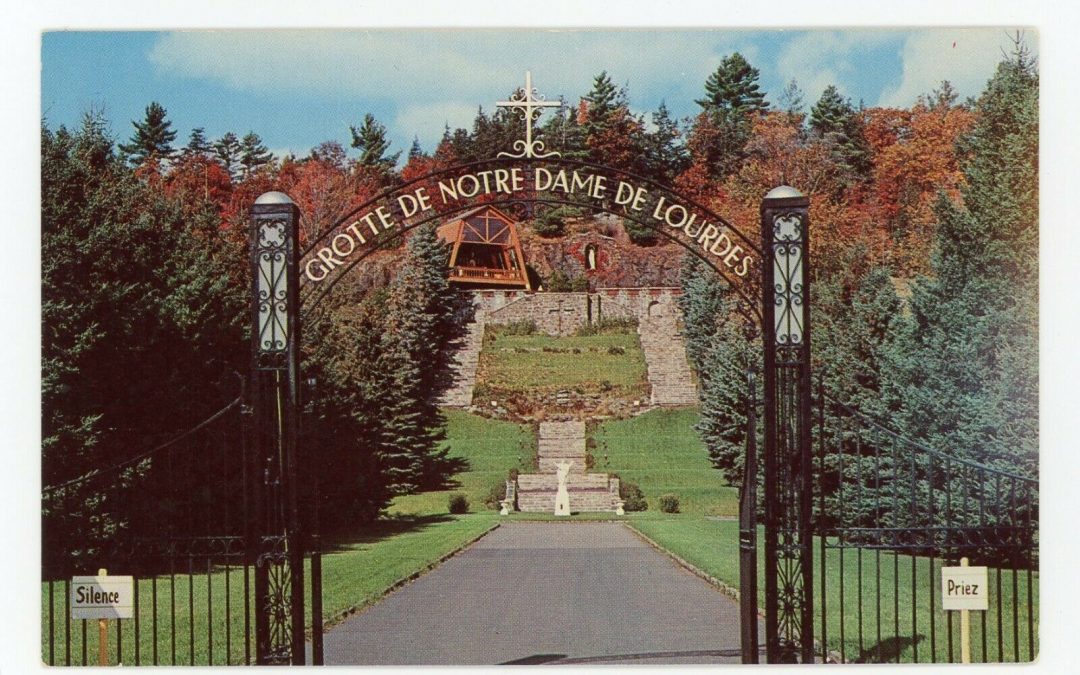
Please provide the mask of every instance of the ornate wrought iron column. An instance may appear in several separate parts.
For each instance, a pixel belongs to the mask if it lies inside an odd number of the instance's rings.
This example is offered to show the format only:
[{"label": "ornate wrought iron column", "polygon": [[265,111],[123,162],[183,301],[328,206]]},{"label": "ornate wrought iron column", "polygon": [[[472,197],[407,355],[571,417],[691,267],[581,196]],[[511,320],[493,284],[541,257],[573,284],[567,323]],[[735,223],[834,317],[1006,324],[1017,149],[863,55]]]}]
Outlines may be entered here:
[{"label": "ornate wrought iron column", "polygon": [[813,661],[813,615],[811,511],[812,504],[809,270],[809,199],[790,186],[781,186],[770,191],[761,204],[763,271],[765,539],[766,644],[768,663]]},{"label": "ornate wrought iron column", "polygon": [[300,407],[300,348],[298,242],[299,210],[288,196],[278,191],[262,194],[251,208],[252,350],[251,392],[254,417],[253,445],[256,504],[254,530],[256,534],[256,655],[258,664],[290,663],[302,666],[304,662],[303,542],[298,509],[297,453]]}]

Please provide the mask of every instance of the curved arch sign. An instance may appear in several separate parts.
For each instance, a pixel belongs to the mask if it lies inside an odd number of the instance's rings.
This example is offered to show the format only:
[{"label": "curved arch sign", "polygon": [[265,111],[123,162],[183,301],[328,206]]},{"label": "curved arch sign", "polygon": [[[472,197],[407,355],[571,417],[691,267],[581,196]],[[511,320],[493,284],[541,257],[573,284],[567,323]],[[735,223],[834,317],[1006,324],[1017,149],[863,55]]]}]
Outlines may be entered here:
[{"label": "curved arch sign", "polygon": [[305,252],[301,268],[307,282],[319,282],[331,277],[335,269],[348,267],[353,257],[369,243],[396,236],[421,223],[477,205],[494,201],[520,203],[569,203],[626,217],[696,249],[699,256],[706,256],[714,266],[736,278],[745,278],[759,265],[760,252],[750,239],[708,209],[653,181],[607,167],[569,160],[549,159],[542,160],[499,159],[451,168],[430,174],[385,192],[361,207],[324,234]]}]

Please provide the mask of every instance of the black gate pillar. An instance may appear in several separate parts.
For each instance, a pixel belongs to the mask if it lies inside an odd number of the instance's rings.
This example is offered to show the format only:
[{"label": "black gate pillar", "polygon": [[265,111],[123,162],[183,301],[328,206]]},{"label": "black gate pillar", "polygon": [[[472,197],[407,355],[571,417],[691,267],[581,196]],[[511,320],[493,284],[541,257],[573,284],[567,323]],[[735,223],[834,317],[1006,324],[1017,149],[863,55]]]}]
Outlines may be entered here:
[{"label": "black gate pillar", "polygon": [[252,340],[252,385],[250,389],[254,418],[253,450],[256,504],[254,530],[257,534],[255,582],[256,658],[258,664],[290,663],[302,666],[304,662],[303,541],[298,510],[297,445],[300,409],[300,340],[298,251],[299,210],[288,196],[278,191],[262,194],[251,208]]},{"label": "black gate pillar", "polygon": [[770,191],[761,204],[763,271],[764,411],[766,652],[768,663],[813,661],[813,614],[811,514],[812,500],[809,269],[809,199],[790,186],[781,186]]}]

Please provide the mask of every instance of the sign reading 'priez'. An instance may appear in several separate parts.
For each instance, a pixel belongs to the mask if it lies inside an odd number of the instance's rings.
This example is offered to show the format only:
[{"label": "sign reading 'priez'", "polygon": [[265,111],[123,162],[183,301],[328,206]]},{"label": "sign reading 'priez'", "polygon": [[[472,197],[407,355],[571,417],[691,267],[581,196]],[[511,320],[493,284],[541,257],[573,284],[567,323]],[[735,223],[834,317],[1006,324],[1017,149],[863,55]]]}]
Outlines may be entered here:
[{"label": "sign reading 'priez'", "polygon": [[988,610],[988,578],[987,567],[982,566],[941,567],[942,599],[942,610]]},{"label": "sign reading 'priez'", "polygon": [[133,617],[133,576],[77,576],[72,578],[71,591],[71,610],[73,619],[121,619]]},{"label": "sign reading 'priez'", "polygon": [[304,266],[304,274],[311,281],[316,282],[326,278],[333,269],[346,265],[350,256],[359,248],[386,231],[403,227],[406,220],[433,215],[437,206],[454,206],[462,201],[489,195],[534,199],[545,194],[556,200],[573,196],[620,208],[680,236],[714,258],[737,277],[745,277],[755,261],[743,245],[735,242],[741,237],[723,222],[711,223],[669,193],[653,194],[646,188],[624,180],[616,180],[602,174],[561,168],[535,166],[528,173],[521,167],[498,168],[474,172],[437,181],[432,190],[427,185],[387,197],[382,205],[376,206],[341,228],[328,240],[328,244],[314,250]]}]

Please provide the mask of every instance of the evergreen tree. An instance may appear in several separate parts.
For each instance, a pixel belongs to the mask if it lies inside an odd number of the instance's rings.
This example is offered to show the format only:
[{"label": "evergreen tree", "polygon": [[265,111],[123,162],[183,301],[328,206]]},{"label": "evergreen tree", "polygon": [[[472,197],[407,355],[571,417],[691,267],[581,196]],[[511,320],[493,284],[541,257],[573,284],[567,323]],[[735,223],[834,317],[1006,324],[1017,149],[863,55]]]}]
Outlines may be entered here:
[{"label": "evergreen tree", "polygon": [[764,92],[760,91],[758,80],[760,75],[759,71],[748,63],[740,53],[736,52],[723,59],[717,69],[707,79],[705,85],[706,97],[695,101],[707,112],[729,112],[742,116],[767,110]]},{"label": "evergreen tree", "polygon": [[417,136],[414,136],[414,139],[408,154],[408,159],[413,160],[421,158],[425,156]]},{"label": "evergreen tree", "polygon": [[689,155],[676,120],[671,118],[665,104],[662,100],[657,110],[652,115],[654,130],[646,135],[646,165],[649,176],[663,183],[671,184],[675,178],[689,167]]},{"label": "evergreen tree", "polygon": [[194,156],[207,158],[212,156],[213,152],[213,148],[205,136],[205,131],[203,127],[198,127],[193,129],[189,137],[189,142],[182,151],[182,156],[186,158]]},{"label": "evergreen tree", "polygon": [[583,98],[587,103],[587,116],[585,121],[586,133],[593,134],[595,125],[602,125],[610,114],[617,108],[626,105],[625,92],[619,90],[612,82],[605,70],[594,77],[592,90]]},{"label": "evergreen tree", "polygon": [[387,138],[387,131],[385,126],[376,120],[372,113],[366,113],[362,124],[358,127],[349,125],[352,138],[351,146],[361,152],[358,164],[362,167],[374,169],[382,175],[388,175],[395,165],[401,152],[387,154],[391,143]]},{"label": "evergreen tree", "polygon": [[218,141],[214,143],[214,151],[216,156],[235,181],[239,176],[238,171],[239,171],[242,148],[239,138],[232,132],[226,132]]},{"label": "evergreen tree", "polygon": [[977,102],[975,127],[963,144],[966,157],[962,207],[941,196],[935,209],[939,219],[931,276],[917,280],[909,304],[910,314],[895,343],[895,366],[889,370],[891,402],[907,433],[948,454],[1034,476],[1038,449],[1037,390],[1038,298],[1038,76],[1030,56],[1021,45],[1011,58],[1001,63]]},{"label": "evergreen tree", "polygon": [[816,104],[812,107],[810,117],[810,127],[813,133],[831,147],[831,155],[840,172],[840,186],[846,186],[868,178],[871,168],[869,156],[869,147],[863,135],[859,115],[848,100],[843,98],[835,86],[829,84]]},{"label": "evergreen tree", "polygon": [[558,151],[564,159],[581,161],[589,158],[585,140],[585,131],[574,110],[568,108],[564,106],[548,118],[542,126],[540,136],[548,150]]},{"label": "evergreen tree", "polygon": [[406,261],[391,283],[387,305],[388,336],[402,351],[406,364],[399,369],[407,375],[396,386],[406,397],[397,414],[402,423],[396,434],[400,442],[408,447],[412,457],[415,484],[427,488],[438,487],[458,465],[447,456],[448,449],[439,445],[443,435],[443,419],[437,407],[438,397],[449,383],[449,364],[452,342],[458,335],[457,313],[463,309],[458,295],[447,283],[449,247],[437,236],[434,223],[416,229],[409,238],[406,248]]},{"label": "evergreen tree", "polygon": [[174,150],[171,144],[176,139],[176,133],[171,127],[171,122],[166,119],[167,110],[155,101],[150,103],[145,110],[145,116],[142,122],[133,120],[132,123],[136,130],[129,144],[120,144],[119,149],[127,156],[132,164],[137,166],[149,161],[161,161],[169,159],[173,155]]},{"label": "evergreen tree", "polygon": [[790,116],[796,116],[801,118],[804,112],[804,94],[798,84],[796,79],[792,78],[778,97],[778,106],[780,110],[786,113]]},{"label": "evergreen tree", "polygon": [[740,298],[734,297],[721,276],[688,253],[683,260],[680,282],[683,289],[679,302],[683,317],[688,356],[699,376],[701,414],[695,429],[699,432],[713,466],[721,471],[731,485],[740,485],[743,480],[743,460],[745,452],[747,411],[749,405],[747,371],[761,372],[759,343],[752,338],[753,328],[739,312]]},{"label": "evergreen tree", "polygon": [[244,177],[250,176],[261,168],[270,164],[273,160],[273,156],[265,146],[259,136],[250,130],[240,141],[240,150],[239,163],[243,170]]},{"label": "evergreen tree", "polygon": [[[42,130],[42,324],[42,475],[45,486],[54,486],[126,460],[204,419],[221,405],[213,389],[221,373],[244,367],[245,284],[235,274],[243,254],[223,237],[213,205],[183,206],[143,183],[116,157],[101,117],[88,117],[78,132]],[[97,542],[81,549],[70,544],[74,541],[122,543],[128,536],[147,535],[162,522],[169,505],[160,498],[169,478],[151,459],[102,478],[113,486],[112,498],[104,500],[94,481],[46,492],[42,502],[45,557],[60,565],[57,552],[93,557]],[[218,482],[208,479],[206,499],[229,500]]]},{"label": "evergreen tree", "polygon": [[745,157],[745,147],[751,136],[754,116],[766,111],[765,95],[758,87],[759,71],[748,63],[738,52],[722,59],[716,71],[710,75],[705,84],[706,96],[696,101],[702,109],[702,113],[697,119],[691,132],[691,146],[698,149],[699,156],[694,160],[703,162],[707,169],[709,178],[722,179],[736,171]]}]

